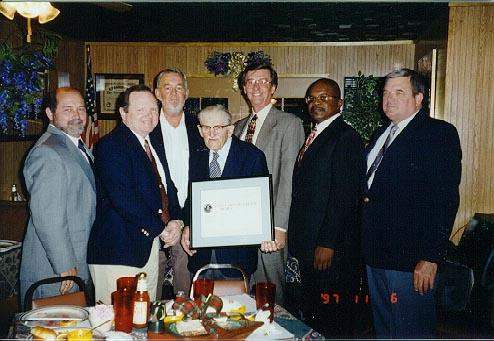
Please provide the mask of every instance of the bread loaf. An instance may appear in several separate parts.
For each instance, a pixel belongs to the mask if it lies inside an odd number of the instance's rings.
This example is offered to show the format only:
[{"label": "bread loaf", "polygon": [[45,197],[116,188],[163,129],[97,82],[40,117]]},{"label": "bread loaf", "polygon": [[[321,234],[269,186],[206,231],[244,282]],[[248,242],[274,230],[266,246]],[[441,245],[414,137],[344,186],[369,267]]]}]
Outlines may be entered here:
[{"label": "bread loaf", "polygon": [[53,341],[57,340],[57,333],[51,329],[37,326],[31,329],[31,333],[33,336],[35,341],[36,340],[44,340]]}]

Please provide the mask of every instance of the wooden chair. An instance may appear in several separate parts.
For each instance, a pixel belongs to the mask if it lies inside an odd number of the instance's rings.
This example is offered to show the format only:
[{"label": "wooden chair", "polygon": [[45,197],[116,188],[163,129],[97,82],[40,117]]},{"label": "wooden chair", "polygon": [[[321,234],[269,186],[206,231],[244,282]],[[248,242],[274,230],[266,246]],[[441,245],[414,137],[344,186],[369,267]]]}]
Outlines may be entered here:
[{"label": "wooden chair", "polygon": [[[26,311],[46,306],[61,305],[70,305],[86,307],[92,302],[88,287],[80,277],[74,276],[67,276],[65,277],[52,277],[41,280],[31,285],[28,289],[25,295],[24,306],[24,311]],[[33,293],[40,285],[58,283],[65,280],[73,280],[79,287],[80,291],[72,293],[45,298],[33,299]]]},{"label": "wooden chair", "polygon": [[248,292],[248,282],[247,277],[244,271],[239,267],[235,265],[229,264],[207,264],[199,269],[195,274],[192,281],[190,294],[190,298],[194,298],[194,281],[199,278],[200,273],[204,271],[211,270],[229,269],[233,269],[238,270],[241,274],[243,279],[239,280],[214,280],[214,285],[213,294],[219,296],[225,296],[242,294]]}]

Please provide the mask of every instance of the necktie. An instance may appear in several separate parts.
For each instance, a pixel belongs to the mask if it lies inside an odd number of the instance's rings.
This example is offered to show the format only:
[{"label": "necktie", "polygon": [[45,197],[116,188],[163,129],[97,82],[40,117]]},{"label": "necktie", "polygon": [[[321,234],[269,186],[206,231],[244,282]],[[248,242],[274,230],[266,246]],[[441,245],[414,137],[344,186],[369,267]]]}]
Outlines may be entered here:
[{"label": "necktie", "polygon": [[383,146],[379,151],[374,161],[368,171],[366,177],[367,181],[369,180],[372,175],[376,171],[380,164],[384,156],[384,154],[391,143],[392,139],[398,128],[399,127],[393,124]]},{"label": "necktie", "polygon": [[144,145],[144,147],[145,151],[153,166],[153,168],[158,179],[159,185],[159,189],[161,197],[162,205],[163,208],[161,214],[161,219],[166,225],[170,219],[170,216],[168,208],[168,198],[162,182],[161,177],[159,174],[156,162],[151,152],[151,150],[149,144],[147,140],[145,140]]},{"label": "necktie", "polygon": [[217,178],[221,176],[221,169],[219,164],[217,160],[219,156],[220,155],[216,152],[213,152],[213,158],[209,166],[210,178]]},{"label": "necktie", "polygon": [[250,121],[248,126],[247,131],[245,138],[245,142],[247,142],[252,143],[252,139],[255,132],[256,125],[256,121],[258,117],[257,114],[254,114],[254,115]]},{"label": "necktie", "polygon": [[316,136],[317,130],[317,126],[314,126],[312,129],[310,134],[309,134],[305,143],[299,154],[298,160],[298,164],[299,166],[304,154],[311,144],[315,138]]},{"label": "necktie", "polygon": [[91,157],[87,151],[84,144],[82,140],[79,139],[78,142],[78,148],[83,152],[87,159],[92,169],[94,170],[94,163]]}]

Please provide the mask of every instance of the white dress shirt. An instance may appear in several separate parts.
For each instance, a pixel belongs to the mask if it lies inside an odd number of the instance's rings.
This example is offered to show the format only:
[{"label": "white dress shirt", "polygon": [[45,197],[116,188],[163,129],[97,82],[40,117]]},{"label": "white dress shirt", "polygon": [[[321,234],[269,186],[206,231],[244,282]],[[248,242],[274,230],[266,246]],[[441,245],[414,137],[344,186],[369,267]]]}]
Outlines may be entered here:
[{"label": "white dress shirt", "polygon": [[[249,117],[251,118],[256,114],[257,116],[255,130],[254,134],[252,138],[252,144],[255,144],[260,131],[265,120],[268,114],[272,107],[272,104],[269,104],[262,109],[261,109],[259,113],[256,113],[253,110],[253,114]],[[249,119],[247,125],[242,134],[240,138],[244,141],[247,133],[248,127],[248,123],[249,125],[250,121]]]},{"label": "white dress shirt", "polygon": [[144,141],[147,140],[150,147],[151,152],[155,160],[160,178],[161,178],[161,181],[164,186],[165,191],[167,191],[166,180],[165,173],[163,167],[159,158],[151,143],[148,135],[144,138],[138,134],[137,134],[131,130],[137,138],[139,141],[143,149],[145,150],[144,145]]},{"label": "white dress shirt", "polygon": [[187,131],[185,123],[185,116],[183,113],[179,124],[176,128],[170,125],[162,112],[160,115],[160,124],[165,148],[165,152],[171,177],[177,189],[177,193],[180,206],[183,207],[187,196],[188,188],[189,156],[189,147]]},{"label": "white dress shirt", "polygon": [[[390,132],[393,123],[390,123],[386,130],[385,130],[377,140],[376,143],[367,156],[367,168],[366,172],[368,172],[377,155],[382,148]],[[419,112],[417,111],[416,113],[398,123],[397,126],[398,127],[391,140],[389,144],[390,146],[396,138],[410,122],[415,116]],[[375,172],[368,178],[368,188],[370,188],[372,184],[374,178]]]},{"label": "white dress shirt", "polygon": [[[226,162],[229,152],[231,145],[232,138],[230,137],[229,137],[221,149],[217,151],[217,152],[219,156],[217,160],[218,163],[220,167],[221,173],[223,173]],[[210,150],[209,155],[209,165],[213,159],[213,156],[214,150]]]}]

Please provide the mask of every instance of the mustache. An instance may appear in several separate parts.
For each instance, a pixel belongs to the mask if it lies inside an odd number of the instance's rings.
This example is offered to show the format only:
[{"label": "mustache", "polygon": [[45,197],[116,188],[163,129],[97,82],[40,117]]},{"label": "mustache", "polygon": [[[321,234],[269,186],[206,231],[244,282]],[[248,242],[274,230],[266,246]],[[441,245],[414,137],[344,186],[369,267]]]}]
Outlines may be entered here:
[{"label": "mustache", "polygon": [[83,120],[78,118],[74,118],[76,119],[72,119],[67,122],[68,125],[75,125],[82,124],[83,122]]},{"label": "mustache", "polygon": [[318,106],[314,106],[316,107],[312,107],[310,110],[310,113],[315,113],[317,111],[327,111],[322,107]]}]

